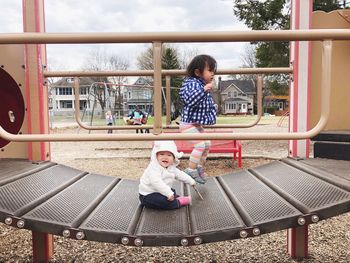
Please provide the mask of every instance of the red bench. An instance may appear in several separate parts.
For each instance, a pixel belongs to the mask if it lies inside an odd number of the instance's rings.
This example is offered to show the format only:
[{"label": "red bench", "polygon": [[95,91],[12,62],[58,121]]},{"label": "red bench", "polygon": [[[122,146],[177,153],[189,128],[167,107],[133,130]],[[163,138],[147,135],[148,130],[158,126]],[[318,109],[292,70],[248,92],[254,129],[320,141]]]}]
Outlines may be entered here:
[{"label": "red bench", "polygon": [[[209,152],[210,153],[233,153],[232,163],[232,167],[234,167],[234,163],[236,159],[238,162],[238,167],[241,168],[242,166],[242,146],[240,142],[236,140],[211,140],[211,146]],[[178,151],[186,153],[191,153],[193,149],[194,145],[190,142],[192,141],[179,140],[175,140],[176,146],[177,144]],[[221,131],[210,130],[205,132],[226,132],[228,131],[219,130]]]},{"label": "red bench", "polygon": [[[242,166],[242,146],[240,142],[236,140],[212,140],[211,142],[211,146],[209,152],[210,153],[233,153],[232,163],[232,167],[234,167],[234,164],[235,160],[238,160],[238,167],[241,168]],[[189,141],[175,140],[176,146],[177,144],[178,151],[186,153],[191,153],[193,149],[194,145]]]}]

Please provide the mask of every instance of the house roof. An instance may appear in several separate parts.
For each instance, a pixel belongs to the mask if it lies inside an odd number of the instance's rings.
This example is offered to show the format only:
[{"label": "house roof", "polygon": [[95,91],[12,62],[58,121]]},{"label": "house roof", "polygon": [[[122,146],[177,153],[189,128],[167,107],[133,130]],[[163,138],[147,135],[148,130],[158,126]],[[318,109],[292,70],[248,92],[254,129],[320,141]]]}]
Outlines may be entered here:
[{"label": "house roof", "polygon": [[153,84],[151,80],[143,77],[139,77],[135,82],[134,84],[136,85],[140,85],[151,86]]},{"label": "house roof", "polygon": [[240,103],[241,102],[247,103],[250,101],[237,97],[233,98],[228,98],[224,100],[225,104],[227,102],[236,102]]},{"label": "house roof", "polygon": [[[52,84],[51,85],[51,86],[66,87],[72,87],[74,84],[74,78],[70,77],[64,77],[60,79]],[[84,86],[88,85],[89,86],[96,81],[93,80],[89,77],[81,77],[80,76],[79,81],[80,86]]]},{"label": "house roof", "polygon": [[224,81],[219,81],[219,90],[222,92],[228,88],[229,87],[233,85],[239,89],[244,93],[249,94],[256,94],[256,89],[253,80],[222,80]]}]

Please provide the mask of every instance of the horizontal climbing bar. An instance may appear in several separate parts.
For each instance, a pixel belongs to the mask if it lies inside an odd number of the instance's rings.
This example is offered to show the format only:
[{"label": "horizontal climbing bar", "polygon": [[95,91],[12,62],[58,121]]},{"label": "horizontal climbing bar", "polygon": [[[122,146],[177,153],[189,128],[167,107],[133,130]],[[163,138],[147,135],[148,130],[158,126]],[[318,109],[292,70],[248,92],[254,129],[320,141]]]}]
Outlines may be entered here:
[{"label": "horizontal climbing bar", "polygon": [[112,32],[72,33],[4,33],[0,34],[0,44],[70,44],[93,43],[135,43],[168,42],[172,43],[189,42],[241,42],[264,41],[311,41],[334,40],[350,40],[350,29],[314,29],[312,30],[273,30],[269,31],[263,30],[241,31],[189,32]]},{"label": "horizontal climbing bar", "polygon": [[[79,79],[75,77],[74,84],[74,94],[75,98],[74,103],[75,111],[75,119],[78,125],[82,128],[88,130],[121,130],[152,129],[154,125],[138,125],[116,126],[106,126],[108,125],[100,126],[93,126],[85,124],[81,121],[80,114],[79,105],[80,98],[79,97]],[[204,125],[205,128],[209,128],[213,129],[218,128],[249,128],[254,126],[260,121],[262,114],[262,89],[263,83],[262,76],[258,76],[257,89],[257,114],[255,119],[251,122],[243,124],[222,124],[208,125]],[[171,129],[179,129],[179,125],[163,125],[162,128]]]},{"label": "horizontal climbing bar", "polygon": [[[153,70],[128,70],[124,71],[44,71],[44,77],[81,77],[96,76],[100,77],[113,76],[153,76],[154,72]],[[293,73],[293,67],[276,67],[274,68],[250,68],[228,69],[219,69],[216,71],[216,75],[237,74],[289,74]],[[161,75],[174,76],[182,76],[187,74],[186,70],[161,70]]]}]

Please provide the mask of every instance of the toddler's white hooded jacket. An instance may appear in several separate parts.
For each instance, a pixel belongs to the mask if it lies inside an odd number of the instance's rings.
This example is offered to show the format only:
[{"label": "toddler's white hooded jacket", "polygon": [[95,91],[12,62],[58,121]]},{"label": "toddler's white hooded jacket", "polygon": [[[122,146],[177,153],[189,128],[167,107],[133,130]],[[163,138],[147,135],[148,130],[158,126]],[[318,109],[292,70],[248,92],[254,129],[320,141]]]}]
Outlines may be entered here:
[{"label": "toddler's white hooded jacket", "polygon": [[[182,152],[178,153],[176,145],[174,141],[155,141],[153,149],[151,155],[151,159],[150,163],[144,172],[140,180],[139,189],[139,193],[142,195],[147,195],[152,193],[157,192],[167,197],[169,197],[173,195],[171,188],[175,180],[178,180],[191,185],[195,185],[195,180],[193,179],[187,174],[175,167],[179,164],[179,158],[181,158],[183,154]],[[159,163],[157,159],[156,154],[161,151],[167,151],[171,152],[174,156],[174,164],[166,168],[162,167]]]}]

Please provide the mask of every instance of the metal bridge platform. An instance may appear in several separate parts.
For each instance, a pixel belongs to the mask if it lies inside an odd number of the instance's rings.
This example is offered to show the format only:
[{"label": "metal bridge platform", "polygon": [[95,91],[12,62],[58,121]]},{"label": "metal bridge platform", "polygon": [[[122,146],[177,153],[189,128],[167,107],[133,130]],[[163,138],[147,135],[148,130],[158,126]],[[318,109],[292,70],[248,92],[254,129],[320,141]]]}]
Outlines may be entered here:
[{"label": "metal bridge platform", "polygon": [[258,167],[210,178],[206,184],[198,187],[205,200],[200,199],[192,188],[178,183],[175,187],[178,193],[192,196],[192,205],[177,210],[165,211],[147,209],[140,206],[138,198],[138,182],[104,175],[89,173],[51,162],[33,163],[27,160],[7,159],[0,159],[0,218],[1,222],[15,227],[77,239],[141,246],[171,246],[190,245],[257,236],[262,234],[312,223],[350,211],[350,161],[319,159],[296,160],[287,158]]}]

